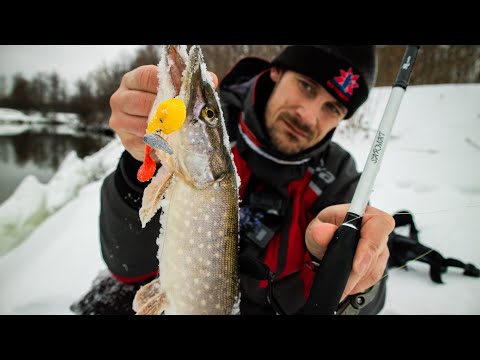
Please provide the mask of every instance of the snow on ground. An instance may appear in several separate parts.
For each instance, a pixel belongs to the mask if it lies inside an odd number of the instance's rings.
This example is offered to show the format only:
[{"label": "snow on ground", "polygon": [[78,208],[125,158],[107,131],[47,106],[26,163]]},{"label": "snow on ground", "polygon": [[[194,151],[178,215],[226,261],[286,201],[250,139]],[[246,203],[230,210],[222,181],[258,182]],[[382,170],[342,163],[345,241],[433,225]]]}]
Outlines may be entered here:
[{"label": "snow on ground", "polygon": [[30,124],[25,123],[19,124],[8,124],[0,123],[0,130],[2,135],[7,136],[18,135],[23,133],[29,131],[31,127]]},{"label": "snow on ground", "polygon": [[5,123],[0,120],[0,133],[4,136],[10,136],[17,135],[21,134],[25,132],[36,133],[46,133],[54,135],[68,135],[77,136],[82,133],[73,125],[67,124],[57,124],[53,127],[51,123],[43,122],[36,122],[30,123],[26,122],[18,123]]},{"label": "snow on ground", "polygon": [[28,122],[30,119],[26,114],[20,111],[15,109],[5,108],[0,108],[0,121],[7,122],[12,122],[16,121],[23,122]]},{"label": "snow on ground", "polygon": [[91,283],[102,263],[96,224],[99,211],[99,203],[98,199],[101,182],[96,181],[84,187],[76,198],[67,204],[61,211],[54,214],[39,226],[26,241],[13,251],[5,255],[0,260],[0,287],[1,291],[0,300],[0,314],[71,314],[69,306]]},{"label": "snow on ground", "polygon": [[[423,244],[434,248],[446,257],[451,257],[480,266],[480,244],[476,225],[480,212],[480,84],[460,85],[410,86],[404,97],[371,199],[372,205],[390,212],[407,209],[413,212],[420,232],[419,237]],[[99,193],[103,177],[114,168],[122,149],[120,143],[116,140],[98,153],[82,160],[70,157],[71,168],[63,164],[56,177],[43,188],[32,178],[26,178],[11,198],[8,209],[0,208],[0,238],[5,243],[5,228],[12,234],[22,231],[24,224],[35,223],[35,214],[53,208],[52,214],[15,248],[0,258],[0,314],[71,314],[68,307],[88,290],[95,276],[106,268],[100,254],[98,231]],[[408,265],[409,270],[390,271],[386,306],[381,314],[480,314],[480,279],[463,276],[460,270],[450,269],[442,277],[446,284],[435,284],[429,279],[427,264],[416,262]],[[365,115],[361,123],[365,129],[353,131],[351,122],[344,122],[333,139],[349,150],[356,159],[358,168],[362,170],[391,88],[375,88],[369,101],[358,114],[358,119]],[[84,175],[94,171],[97,175]]]},{"label": "snow on ground", "polygon": [[41,123],[54,122],[67,124],[72,125],[79,125],[80,123],[78,116],[79,115],[74,113],[48,112],[45,114],[38,112],[32,112],[28,114],[21,111],[15,109],[5,108],[0,108],[0,123],[18,122],[35,123]]}]

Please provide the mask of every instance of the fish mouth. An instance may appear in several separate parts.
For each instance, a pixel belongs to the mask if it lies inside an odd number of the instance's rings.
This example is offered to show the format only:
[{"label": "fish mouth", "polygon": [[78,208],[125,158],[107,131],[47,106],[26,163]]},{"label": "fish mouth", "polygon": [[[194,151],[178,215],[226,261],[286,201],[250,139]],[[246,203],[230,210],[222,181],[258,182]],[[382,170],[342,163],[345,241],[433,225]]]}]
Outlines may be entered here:
[{"label": "fish mouth", "polygon": [[[176,173],[182,176],[185,181],[198,188],[204,188],[222,180],[230,170],[228,148],[225,142],[224,123],[220,102],[210,74],[207,69],[202,52],[199,46],[193,45],[186,56],[181,78],[174,79],[171,70],[173,66],[179,68],[174,57],[178,53],[170,48],[165,52],[167,61],[163,62],[161,70],[168,87],[172,88],[168,95],[169,99],[164,99],[158,106],[150,123],[152,125],[157,118],[164,122],[158,122],[160,127],[150,126],[150,131],[144,137],[144,142],[152,148],[173,156],[164,159],[172,164]],[[174,97],[182,102],[184,120],[176,126],[174,121],[166,120],[175,118],[176,114],[175,106],[168,107],[168,113],[165,118],[161,116],[162,106]],[[168,102],[169,106],[177,102]]]},{"label": "fish mouth", "polygon": [[185,122],[199,117],[201,111],[207,100],[213,98],[214,90],[213,83],[211,80],[210,75],[207,71],[203,55],[199,46],[193,45],[190,49],[187,66],[183,75],[181,88],[179,97],[184,101],[187,111],[187,118]]},{"label": "fish mouth", "polygon": [[[186,117],[183,126],[188,123],[195,122],[199,116],[208,99],[214,98],[214,86],[209,74],[206,70],[203,55],[199,47],[195,45],[191,47],[186,59],[179,54],[183,50],[181,46],[167,45],[164,49],[164,55],[169,68],[168,70],[171,82],[174,89],[175,97],[182,100],[186,109]],[[172,155],[174,151],[172,147],[163,136],[162,132],[158,130],[144,136],[144,142],[151,147],[162,151]]]}]

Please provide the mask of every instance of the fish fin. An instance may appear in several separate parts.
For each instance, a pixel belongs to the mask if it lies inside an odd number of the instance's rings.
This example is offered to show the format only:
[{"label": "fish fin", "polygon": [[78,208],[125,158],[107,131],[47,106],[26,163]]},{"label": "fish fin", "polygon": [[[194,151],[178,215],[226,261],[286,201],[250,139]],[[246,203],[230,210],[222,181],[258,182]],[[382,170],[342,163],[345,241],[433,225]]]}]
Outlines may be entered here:
[{"label": "fish fin", "polygon": [[165,166],[162,166],[157,173],[157,174],[152,180],[149,185],[145,188],[142,200],[142,206],[139,212],[140,219],[142,223],[142,227],[143,229],[146,225],[156,213],[160,207],[160,201],[166,189],[172,180],[173,172],[169,171]]},{"label": "fish fin", "polygon": [[166,293],[161,289],[160,280],[161,279],[157,278],[156,279],[145,285],[140,288],[137,292],[133,301],[132,307],[136,314],[137,315],[160,315],[165,309],[168,304]]},{"label": "fish fin", "polygon": [[142,307],[136,313],[136,315],[162,315],[168,305],[168,300],[165,292],[156,295],[152,298]]}]

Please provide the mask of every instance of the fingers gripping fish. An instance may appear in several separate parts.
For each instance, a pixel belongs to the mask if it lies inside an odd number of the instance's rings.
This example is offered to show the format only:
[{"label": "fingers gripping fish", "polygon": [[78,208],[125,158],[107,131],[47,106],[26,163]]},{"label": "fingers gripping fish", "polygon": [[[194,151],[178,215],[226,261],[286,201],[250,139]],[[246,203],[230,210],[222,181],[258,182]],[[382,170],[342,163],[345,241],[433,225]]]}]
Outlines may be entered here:
[{"label": "fingers gripping fish", "polygon": [[[239,179],[234,165],[220,103],[206,68],[201,50],[198,46],[192,46],[187,55],[186,46],[162,46],[159,68],[159,81],[160,87],[150,115],[145,142],[152,146],[162,165],[157,174],[145,190],[139,214],[143,228],[161,207],[161,232],[158,238],[159,277],[139,290],[134,298],[133,307],[137,314],[231,314],[238,300],[237,254],[238,250],[238,197]],[[173,98],[181,100],[185,107],[185,119],[178,130],[170,131],[160,124],[169,122],[161,119],[162,104]],[[168,103],[168,110],[162,113],[175,117],[182,112],[181,104]]]}]

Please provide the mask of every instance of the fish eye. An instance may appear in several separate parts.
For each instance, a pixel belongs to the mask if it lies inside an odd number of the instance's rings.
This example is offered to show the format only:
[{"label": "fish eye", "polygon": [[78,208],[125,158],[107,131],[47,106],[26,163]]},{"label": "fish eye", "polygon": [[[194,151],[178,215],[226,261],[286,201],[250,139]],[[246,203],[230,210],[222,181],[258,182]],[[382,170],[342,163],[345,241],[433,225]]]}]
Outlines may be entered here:
[{"label": "fish eye", "polygon": [[216,112],[214,108],[209,106],[205,106],[202,110],[201,112],[204,119],[210,122],[214,120],[217,117]]}]

